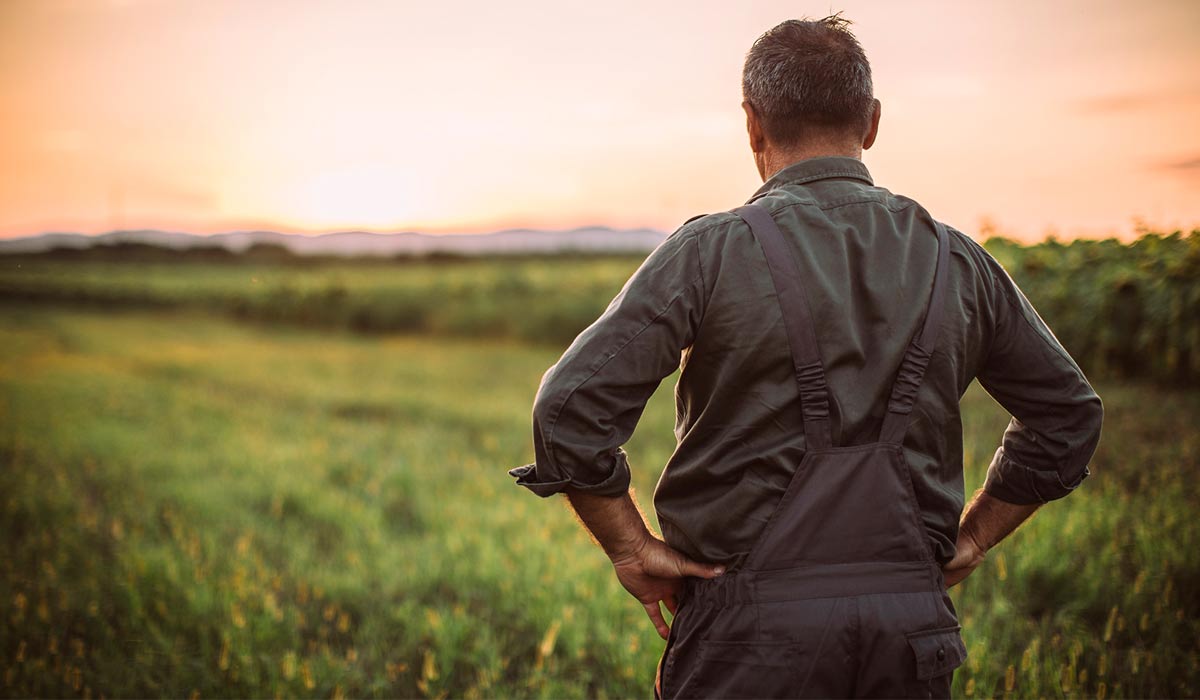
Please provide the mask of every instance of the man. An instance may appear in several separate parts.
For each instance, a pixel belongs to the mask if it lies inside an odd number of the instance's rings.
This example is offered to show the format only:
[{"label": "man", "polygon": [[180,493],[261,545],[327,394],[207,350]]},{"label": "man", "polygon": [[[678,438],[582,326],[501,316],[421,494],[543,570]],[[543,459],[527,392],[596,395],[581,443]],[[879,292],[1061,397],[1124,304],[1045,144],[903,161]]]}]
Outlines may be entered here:
[{"label": "man", "polygon": [[[513,470],[518,482],[541,496],[562,492],[611,559],[620,582],[640,601],[667,644],[655,689],[663,696],[948,696],[952,672],[966,658],[953,607],[945,591],[980,566],[986,552],[1047,501],[1065,496],[1083,480],[1100,432],[1102,404],[1080,371],[1005,272],[978,244],[937,222],[917,203],[874,186],[860,154],[875,142],[881,114],[865,55],[842,18],[784,22],[759,38],[748,53],[743,74],[744,108],[751,149],[764,184],[744,208],[690,220],[652,253],[601,317],[580,335],[543,379],[534,408],[535,463]],[[664,540],[652,536],[629,493],[629,467],[623,450],[650,394],[682,363],[677,390],[677,448],[661,476],[654,499]],[[982,489],[965,509],[959,399],[975,377],[1013,416]],[[669,633],[659,603],[675,614]]]}]

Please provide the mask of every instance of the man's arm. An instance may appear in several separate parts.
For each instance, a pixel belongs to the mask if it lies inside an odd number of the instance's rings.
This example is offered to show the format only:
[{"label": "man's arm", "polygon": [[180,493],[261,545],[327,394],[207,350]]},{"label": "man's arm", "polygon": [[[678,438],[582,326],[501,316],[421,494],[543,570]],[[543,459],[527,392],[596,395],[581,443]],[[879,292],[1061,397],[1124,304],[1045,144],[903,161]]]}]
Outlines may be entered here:
[{"label": "man's arm", "polygon": [[954,558],[944,568],[947,586],[956,584],[972,572],[983,560],[985,553],[1022,523],[1043,503],[1067,496],[1089,475],[1088,464],[1099,442],[1103,413],[1101,401],[1079,368],[1002,267],[978,245],[971,242],[991,286],[991,308],[990,351],[977,376],[981,384],[998,403],[1010,412],[1012,419],[988,469],[985,486],[964,509]]},{"label": "man's arm", "polygon": [[521,484],[542,497],[564,492],[578,516],[612,560],[617,576],[626,589],[642,603],[661,636],[667,637],[668,628],[660,608],[662,602],[673,612],[683,576],[712,577],[721,570],[691,561],[651,534],[629,491],[630,471],[622,446],[632,434],[647,401],[662,380],[679,366],[681,351],[690,345],[702,318],[707,295],[697,241],[698,230],[685,224],[649,256],[600,318],[576,338],[557,364],[544,375],[533,409],[535,463],[509,471]]},{"label": "man's arm", "polygon": [[664,241],[637,270],[599,319],[582,332],[542,379],[533,407],[533,437],[535,462],[510,471],[517,483],[544,497],[563,492],[569,487],[603,496],[618,496],[629,490],[630,478],[628,460],[622,446],[632,435],[646,403],[662,380],[678,368],[682,349],[690,346],[707,300],[695,232],[685,227]]},{"label": "man's arm", "polygon": [[617,577],[628,592],[641,602],[661,637],[666,640],[669,630],[660,607],[660,601],[673,615],[677,607],[677,596],[685,576],[711,578],[725,573],[723,567],[697,563],[671,548],[650,532],[631,492],[618,496],[600,496],[569,487],[565,492],[574,511],[612,561]]},{"label": "man's arm", "polygon": [[1019,505],[1049,502],[1066,496],[1089,475],[1088,464],[1099,442],[1103,413],[1102,402],[1080,369],[1009,276],[992,257],[987,256],[994,287],[990,351],[977,376],[982,387],[1013,416],[988,471],[984,492],[1000,500]]},{"label": "man's arm", "polygon": [[966,507],[959,528],[955,556],[942,568],[946,587],[954,586],[972,573],[984,560],[986,553],[1032,515],[1041,504],[1019,505],[1007,503],[991,496],[980,489]]}]

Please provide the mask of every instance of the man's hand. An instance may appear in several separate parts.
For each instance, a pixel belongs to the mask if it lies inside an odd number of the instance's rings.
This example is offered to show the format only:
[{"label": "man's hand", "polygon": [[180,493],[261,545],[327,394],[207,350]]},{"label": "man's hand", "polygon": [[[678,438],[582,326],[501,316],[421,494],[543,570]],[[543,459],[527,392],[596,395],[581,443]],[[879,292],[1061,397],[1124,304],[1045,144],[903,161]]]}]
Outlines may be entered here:
[{"label": "man's hand", "polygon": [[669,629],[660,607],[660,601],[674,615],[677,609],[677,597],[685,576],[712,578],[724,573],[724,567],[700,563],[693,561],[655,537],[648,536],[636,551],[614,558],[613,565],[619,580],[628,592],[641,602],[662,639],[668,638]]},{"label": "man's hand", "polygon": [[966,529],[960,527],[956,543],[956,549],[954,557],[943,568],[943,574],[946,587],[952,587],[966,578],[984,561],[986,552]]},{"label": "man's hand", "polygon": [[667,638],[669,630],[660,608],[660,601],[674,614],[677,606],[677,596],[685,576],[711,578],[725,573],[723,567],[696,563],[667,545],[650,532],[631,492],[613,497],[595,495],[569,487],[565,492],[572,507],[581,521],[609,556],[621,583],[644,607],[661,637]]}]

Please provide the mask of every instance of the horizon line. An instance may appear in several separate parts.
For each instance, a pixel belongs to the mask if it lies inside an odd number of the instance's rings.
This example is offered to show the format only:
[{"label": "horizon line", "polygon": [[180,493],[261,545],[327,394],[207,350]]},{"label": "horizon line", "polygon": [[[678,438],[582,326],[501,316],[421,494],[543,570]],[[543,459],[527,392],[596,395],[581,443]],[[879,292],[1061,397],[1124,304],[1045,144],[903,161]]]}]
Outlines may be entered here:
[{"label": "horizon line", "polygon": [[[669,230],[647,225],[620,227],[604,224],[586,224],[567,227],[510,226],[495,229],[439,230],[422,230],[414,228],[380,229],[367,227],[306,230],[287,227],[274,228],[256,227],[234,228],[207,232],[187,230],[182,228],[128,227],[91,232],[63,229],[48,229],[35,233],[10,235],[0,231],[0,241],[24,240],[53,235],[64,235],[97,238],[114,234],[149,232],[185,235],[202,238],[259,233],[315,238],[335,235],[358,234],[377,236],[412,235],[430,237],[444,237],[487,236],[516,232],[566,234],[586,230],[606,230],[616,232],[644,231],[667,235],[678,228]],[[1090,230],[1074,235],[1067,235],[1056,225],[1047,225],[1039,235],[1023,235],[1005,227],[997,226],[989,216],[983,216],[973,230],[961,232],[976,240],[1004,238],[1020,242],[1035,243],[1050,240],[1132,240],[1147,234],[1170,235],[1177,232],[1183,234],[1200,230],[1200,219],[1191,224],[1153,224],[1134,216],[1126,229],[1121,230],[1111,227],[1101,230]]]},{"label": "horizon line", "polygon": [[517,232],[544,233],[569,233],[586,230],[606,230],[616,232],[648,231],[668,235],[670,231],[650,226],[618,227],[601,224],[594,224],[560,228],[541,228],[522,226],[515,226],[490,230],[447,230],[443,231],[408,229],[383,230],[367,228],[353,228],[318,230],[289,230],[285,228],[241,228],[207,232],[200,232],[174,228],[141,227],[137,228],[122,228],[93,232],[70,230],[45,230],[37,233],[10,235],[0,232],[0,241],[20,240],[50,235],[69,235],[96,238],[112,234],[149,232],[186,235],[206,238],[238,234],[263,233],[314,238],[333,235],[360,234],[380,236],[411,235],[434,237],[485,236]]}]

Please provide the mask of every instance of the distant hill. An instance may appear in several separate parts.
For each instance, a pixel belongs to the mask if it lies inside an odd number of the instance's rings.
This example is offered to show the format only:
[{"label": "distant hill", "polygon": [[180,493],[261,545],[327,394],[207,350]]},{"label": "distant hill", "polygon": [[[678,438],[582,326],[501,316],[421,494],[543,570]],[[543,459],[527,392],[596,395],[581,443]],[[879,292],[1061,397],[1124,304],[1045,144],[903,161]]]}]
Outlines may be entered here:
[{"label": "distant hill", "polygon": [[605,227],[588,227],[564,231],[514,229],[484,234],[453,234],[435,235],[412,232],[378,233],[355,231],[317,235],[287,234],[270,231],[241,231],[210,235],[154,230],[121,230],[98,235],[52,232],[24,238],[0,239],[0,254],[18,254],[39,253],[57,249],[84,250],[99,246],[138,244],[177,250],[224,248],[234,253],[243,253],[252,246],[266,245],[280,246],[297,255],[361,257],[421,256],[435,253],[465,255],[505,254],[639,252],[650,251],[665,239],[666,233],[650,229],[617,230]]}]

